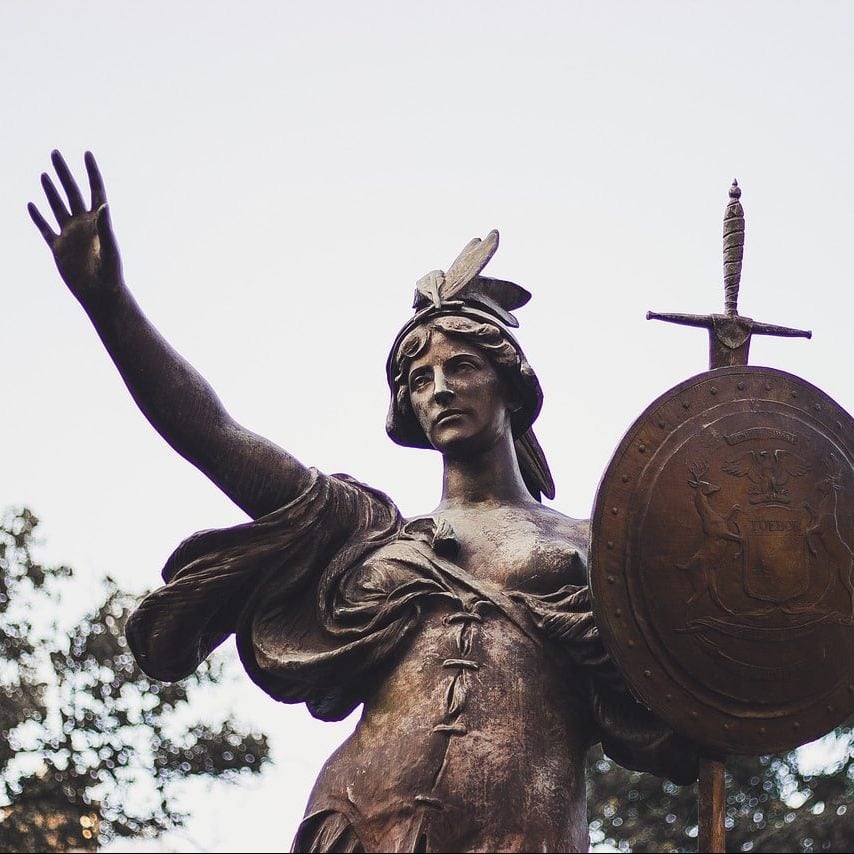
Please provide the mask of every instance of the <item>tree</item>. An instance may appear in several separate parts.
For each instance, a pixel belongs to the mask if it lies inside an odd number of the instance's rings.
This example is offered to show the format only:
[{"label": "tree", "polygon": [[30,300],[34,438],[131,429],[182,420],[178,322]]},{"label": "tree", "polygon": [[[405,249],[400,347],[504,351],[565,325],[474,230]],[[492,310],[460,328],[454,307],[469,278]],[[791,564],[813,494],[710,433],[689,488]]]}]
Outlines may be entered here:
[{"label": "tree", "polygon": [[209,723],[183,723],[189,696],[218,679],[218,667],[206,663],[190,679],[167,685],[148,678],[139,670],[126,644],[122,630],[136,599],[105,578],[101,602],[70,631],[59,631],[56,597],[71,584],[71,568],[43,566],[34,556],[36,516],[26,509],[7,513],[0,523],[0,850],[21,852],[91,850],[115,838],[152,837],[182,824],[186,817],[172,806],[174,783],[196,776],[230,780],[259,771],[268,759],[267,737],[248,731],[230,719]]},{"label": "tree", "polygon": [[[729,757],[726,763],[726,850],[733,852],[846,852],[854,850],[854,826],[850,814],[854,809],[854,728],[848,723],[823,740],[827,758],[825,767],[818,773],[807,773],[797,750],[780,756]],[[651,775],[628,771],[602,755],[601,749],[591,753],[588,778],[589,810],[592,842],[606,842],[622,851],[647,852],[697,851],[697,784],[681,787]]]}]

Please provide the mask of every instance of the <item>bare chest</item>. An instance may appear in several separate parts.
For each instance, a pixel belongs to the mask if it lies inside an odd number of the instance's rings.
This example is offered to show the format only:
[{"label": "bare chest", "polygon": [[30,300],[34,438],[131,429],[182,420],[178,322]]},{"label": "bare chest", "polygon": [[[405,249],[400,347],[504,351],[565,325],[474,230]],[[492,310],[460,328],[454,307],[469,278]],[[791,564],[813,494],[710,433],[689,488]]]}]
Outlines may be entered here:
[{"label": "bare chest", "polygon": [[551,592],[567,584],[586,585],[586,524],[550,511],[521,512],[514,508],[493,508],[477,511],[468,508],[463,511],[442,512],[442,516],[453,529],[460,547],[455,562],[476,577],[489,580],[504,589],[538,593]]}]

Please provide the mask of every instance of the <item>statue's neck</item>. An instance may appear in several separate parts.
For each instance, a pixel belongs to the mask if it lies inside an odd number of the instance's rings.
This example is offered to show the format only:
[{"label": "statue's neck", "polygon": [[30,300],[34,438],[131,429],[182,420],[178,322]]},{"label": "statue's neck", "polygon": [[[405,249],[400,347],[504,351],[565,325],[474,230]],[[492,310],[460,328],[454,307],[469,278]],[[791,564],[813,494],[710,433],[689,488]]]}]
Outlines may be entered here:
[{"label": "statue's neck", "polygon": [[527,504],[535,501],[525,485],[519,468],[512,437],[508,430],[495,445],[478,453],[459,456],[444,454],[443,485],[442,500],[437,508],[437,512],[469,505],[510,505]]}]

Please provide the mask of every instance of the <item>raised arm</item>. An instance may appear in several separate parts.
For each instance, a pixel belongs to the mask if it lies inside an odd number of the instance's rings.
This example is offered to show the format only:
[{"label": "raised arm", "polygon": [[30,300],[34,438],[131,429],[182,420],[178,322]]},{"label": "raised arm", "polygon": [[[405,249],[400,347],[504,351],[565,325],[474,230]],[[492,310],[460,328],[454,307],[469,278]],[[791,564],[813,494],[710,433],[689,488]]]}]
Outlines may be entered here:
[{"label": "raised arm", "polygon": [[28,204],[29,213],[50,248],[62,278],[84,308],[139,408],[162,437],[179,453],[209,477],[240,507],[255,518],[278,508],[301,492],[309,473],[301,463],[274,444],[239,425],[228,414],[211,387],[197,371],[166,342],[142,312],[124,282],[117,243],[111,225],[104,184],[92,153],[84,155],[91,191],[91,205],[87,208],[80,190],[59,151],[52,152],[51,160],[67,199],[67,205],[48,174],[42,174],[41,181],[49,205],[57,221],[60,233],[56,233],[34,204]]}]

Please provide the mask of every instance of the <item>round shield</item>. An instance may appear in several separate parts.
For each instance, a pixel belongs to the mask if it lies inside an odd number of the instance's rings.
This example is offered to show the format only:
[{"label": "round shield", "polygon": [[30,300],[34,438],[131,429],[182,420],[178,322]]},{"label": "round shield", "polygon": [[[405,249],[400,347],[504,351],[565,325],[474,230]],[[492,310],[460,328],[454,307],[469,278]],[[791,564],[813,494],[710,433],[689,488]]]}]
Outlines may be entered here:
[{"label": "round shield", "polygon": [[703,373],[676,386],[653,403],[630,428],[606,470],[596,498],[591,534],[590,583],[597,623],[609,651],[639,699],[674,728],[715,753],[759,754],[786,750],[825,734],[854,711],[854,421],[834,400],[802,379],[771,368],[736,366]]}]

